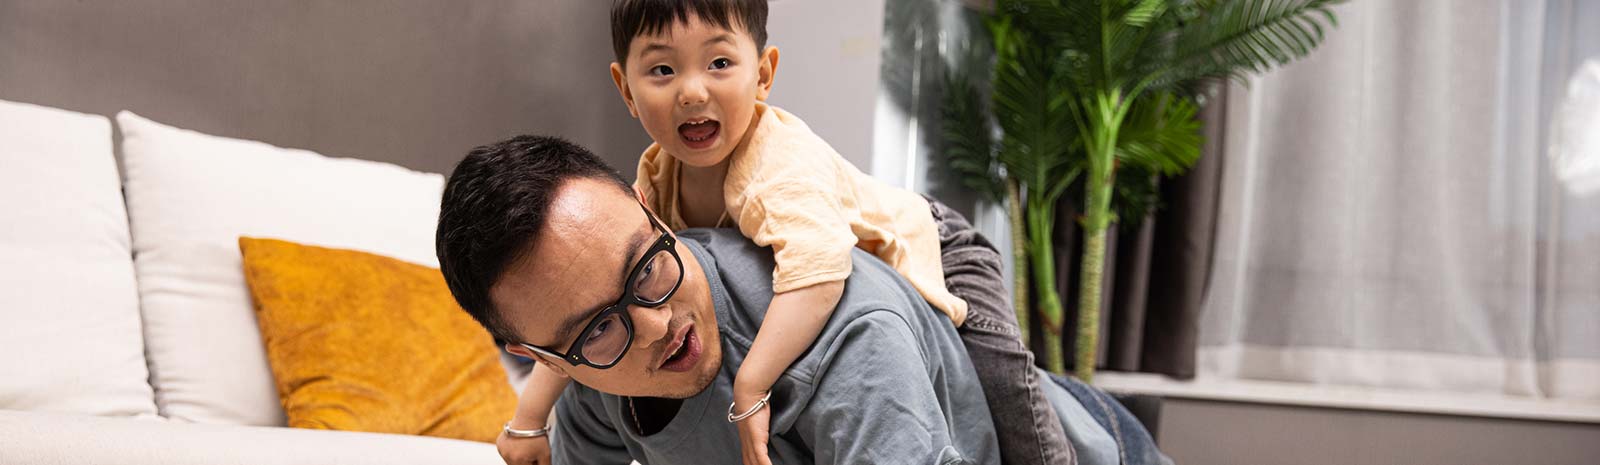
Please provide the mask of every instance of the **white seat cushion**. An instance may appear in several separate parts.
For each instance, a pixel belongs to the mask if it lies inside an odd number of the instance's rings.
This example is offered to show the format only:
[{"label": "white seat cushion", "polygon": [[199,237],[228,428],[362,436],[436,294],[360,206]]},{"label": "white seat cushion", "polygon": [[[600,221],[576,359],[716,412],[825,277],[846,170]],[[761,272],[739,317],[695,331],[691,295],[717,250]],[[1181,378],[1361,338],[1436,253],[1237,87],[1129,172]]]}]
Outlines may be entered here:
[{"label": "white seat cushion", "polygon": [[227,464],[274,465],[332,464],[348,465],[456,464],[504,465],[493,444],[428,437],[354,432],[225,425],[198,425],[160,419],[105,418],[59,414],[0,411],[0,462],[9,465],[67,465],[90,464],[147,465],[204,465]]},{"label": "white seat cushion", "polygon": [[206,423],[282,426],[285,420],[264,353],[243,274],[237,239],[242,235],[280,239],[330,247],[357,249],[437,267],[433,241],[444,177],[371,161],[331,158],[307,151],[277,148],[263,143],[211,136],[159,124],[125,111],[116,116],[123,135],[125,186],[152,379],[160,414],[175,419]]},{"label": "white seat cushion", "polygon": [[146,367],[128,225],[112,150],[111,126],[105,117],[0,100],[0,265],[0,355],[0,409],[57,411],[104,415],[154,415],[156,411]]}]

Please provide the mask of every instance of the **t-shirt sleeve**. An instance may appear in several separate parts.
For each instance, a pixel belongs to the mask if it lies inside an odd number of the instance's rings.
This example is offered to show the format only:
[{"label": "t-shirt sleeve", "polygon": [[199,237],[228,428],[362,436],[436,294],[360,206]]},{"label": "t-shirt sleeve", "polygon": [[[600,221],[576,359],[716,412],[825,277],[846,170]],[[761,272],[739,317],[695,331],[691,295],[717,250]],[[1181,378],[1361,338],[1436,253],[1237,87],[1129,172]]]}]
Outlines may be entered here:
[{"label": "t-shirt sleeve", "polygon": [[601,412],[599,400],[590,396],[584,396],[573,383],[556,403],[556,425],[551,434],[551,458],[553,463],[559,465],[574,464],[617,465],[633,462],[618,432]]},{"label": "t-shirt sleeve", "polygon": [[917,463],[934,464],[971,463],[954,446],[943,403],[934,390],[929,368],[909,325],[900,316],[888,311],[867,313],[851,322],[832,344],[826,365],[817,369],[816,389],[804,414],[796,422],[796,429],[814,452],[816,463]]},{"label": "t-shirt sleeve", "polygon": [[773,292],[781,293],[817,284],[841,280],[849,276],[852,268],[851,251],[857,240],[843,214],[836,196],[826,186],[805,182],[783,182],[767,186],[747,198],[735,219],[742,234],[758,245],[772,248],[775,264],[773,275]]}]

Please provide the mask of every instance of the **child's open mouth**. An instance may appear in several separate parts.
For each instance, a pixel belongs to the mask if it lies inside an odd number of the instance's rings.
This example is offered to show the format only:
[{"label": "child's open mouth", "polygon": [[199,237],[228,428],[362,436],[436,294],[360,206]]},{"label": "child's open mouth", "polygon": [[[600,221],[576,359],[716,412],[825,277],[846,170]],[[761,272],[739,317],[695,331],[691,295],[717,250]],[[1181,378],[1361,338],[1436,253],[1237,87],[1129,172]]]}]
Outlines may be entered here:
[{"label": "child's open mouth", "polygon": [[704,149],[711,146],[720,132],[720,123],[715,120],[704,120],[687,122],[679,126],[678,130],[683,140],[688,147],[695,150]]}]

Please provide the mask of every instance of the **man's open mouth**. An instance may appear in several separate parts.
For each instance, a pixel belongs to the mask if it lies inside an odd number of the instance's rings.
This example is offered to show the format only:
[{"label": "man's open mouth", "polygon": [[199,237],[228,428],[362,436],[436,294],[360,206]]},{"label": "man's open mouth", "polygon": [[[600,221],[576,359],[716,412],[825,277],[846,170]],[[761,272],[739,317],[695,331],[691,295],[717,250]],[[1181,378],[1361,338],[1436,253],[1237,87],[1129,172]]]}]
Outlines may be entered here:
[{"label": "man's open mouth", "polygon": [[702,349],[701,344],[695,332],[693,324],[688,324],[680,331],[684,333],[667,346],[668,354],[659,368],[666,371],[681,372],[688,371],[696,365],[700,358]]},{"label": "man's open mouth", "polygon": [[703,118],[683,123],[677,128],[686,146],[696,150],[710,147],[715,141],[720,132],[720,122]]}]

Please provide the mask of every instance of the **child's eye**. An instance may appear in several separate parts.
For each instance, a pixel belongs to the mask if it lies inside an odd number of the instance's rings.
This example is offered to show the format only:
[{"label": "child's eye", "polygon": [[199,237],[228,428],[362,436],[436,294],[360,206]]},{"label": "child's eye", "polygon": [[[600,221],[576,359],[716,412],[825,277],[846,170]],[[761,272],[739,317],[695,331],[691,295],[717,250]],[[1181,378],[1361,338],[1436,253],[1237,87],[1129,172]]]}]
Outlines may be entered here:
[{"label": "child's eye", "polygon": [[649,74],[657,76],[669,76],[673,74],[673,70],[669,66],[663,65],[658,65],[649,69]]},{"label": "child's eye", "polygon": [[731,61],[726,58],[719,58],[711,62],[710,69],[717,70],[726,68],[731,66]]}]

